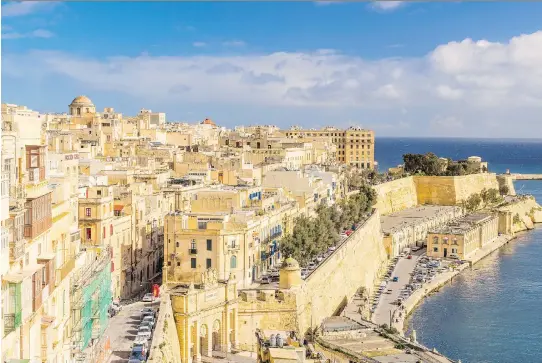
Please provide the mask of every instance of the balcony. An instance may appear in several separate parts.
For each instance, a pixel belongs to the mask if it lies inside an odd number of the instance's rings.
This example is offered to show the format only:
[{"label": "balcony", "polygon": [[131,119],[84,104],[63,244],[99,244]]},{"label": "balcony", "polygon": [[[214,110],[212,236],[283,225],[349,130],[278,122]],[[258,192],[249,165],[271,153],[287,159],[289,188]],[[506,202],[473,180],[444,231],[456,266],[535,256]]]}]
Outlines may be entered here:
[{"label": "balcony", "polygon": [[189,249],[189,254],[191,255],[195,255],[197,254],[197,250],[198,249],[193,248]]},{"label": "balcony", "polygon": [[228,250],[239,250],[240,248],[240,244],[236,243],[234,244],[228,244],[227,247]]},{"label": "balcony", "polygon": [[24,245],[25,247],[24,240],[21,240],[17,242],[10,242],[9,246],[10,248],[10,261],[12,262],[17,260],[22,256],[24,255],[25,250]]},{"label": "balcony", "polygon": [[36,184],[40,182],[40,169],[38,168],[30,168],[32,169],[28,169],[28,173],[29,181],[34,184]]}]

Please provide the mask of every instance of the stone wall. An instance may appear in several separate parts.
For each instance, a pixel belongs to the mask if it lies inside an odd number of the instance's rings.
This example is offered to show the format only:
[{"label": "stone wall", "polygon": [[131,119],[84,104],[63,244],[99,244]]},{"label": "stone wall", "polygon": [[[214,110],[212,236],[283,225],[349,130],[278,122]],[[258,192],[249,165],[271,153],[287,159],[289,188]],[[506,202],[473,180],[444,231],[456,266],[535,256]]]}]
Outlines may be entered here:
[{"label": "stone wall", "polygon": [[170,294],[163,290],[166,286],[162,286],[160,309],[154,335],[151,344],[149,358],[147,362],[158,363],[176,363],[181,362],[181,351],[171,303]]},{"label": "stone wall", "polygon": [[419,204],[444,205],[457,205],[470,196],[475,193],[479,193],[483,189],[499,189],[499,184],[497,181],[496,174],[492,173],[483,173],[461,176],[414,176],[414,182],[416,186],[417,199]]},{"label": "stone wall", "polygon": [[373,289],[384,266],[387,257],[382,240],[383,236],[380,227],[380,216],[377,209],[370,218],[350,236],[344,244],[336,250],[334,254],[326,260],[304,281],[296,295],[298,319],[298,331],[303,334],[312,327],[316,328],[326,318],[335,314],[344,307],[360,287],[364,287],[370,291]]},{"label": "stone wall", "polygon": [[[499,223],[500,225],[499,232],[503,233],[503,229],[502,224],[511,226],[511,231],[507,231],[514,233],[534,228],[534,223],[542,223],[542,208],[536,201],[534,197],[530,196],[523,196],[516,198],[518,199],[504,206],[498,208],[499,216]],[[514,216],[519,216],[519,221],[514,222]]]},{"label": "stone wall", "polygon": [[375,206],[380,212],[380,214],[384,215],[409,208],[416,206],[418,203],[416,189],[413,177],[407,177],[376,185],[374,188],[377,194],[377,203]]},{"label": "stone wall", "polygon": [[502,174],[504,175],[497,175],[496,177],[500,188],[503,186],[507,186],[509,191],[508,190],[508,195],[512,195],[512,196],[516,195],[513,179],[512,175],[506,175]]},{"label": "stone wall", "polygon": [[256,329],[265,330],[284,330],[293,331],[297,330],[297,314],[296,297],[294,293],[286,290],[282,291],[272,289],[268,290],[246,290],[241,292],[238,304],[239,309],[238,318],[239,320],[238,329],[239,350],[256,351],[256,346],[255,333]]}]

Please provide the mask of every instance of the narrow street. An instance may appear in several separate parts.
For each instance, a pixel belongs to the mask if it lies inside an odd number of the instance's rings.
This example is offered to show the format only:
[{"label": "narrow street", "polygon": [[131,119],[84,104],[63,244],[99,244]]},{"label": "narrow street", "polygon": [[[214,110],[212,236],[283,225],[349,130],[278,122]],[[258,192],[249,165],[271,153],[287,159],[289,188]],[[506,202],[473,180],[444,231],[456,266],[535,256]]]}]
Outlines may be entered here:
[{"label": "narrow street", "polygon": [[[397,305],[393,304],[398,298],[401,292],[409,282],[411,275],[415,268],[418,260],[425,249],[412,253],[412,259],[403,258],[399,258],[391,278],[396,277],[400,279],[396,282],[390,281],[381,296],[376,309],[371,320],[378,325],[386,324],[390,326],[390,311],[393,315],[393,311],[397,308]],[[390,294],[384,293],[390,289],[392,290]]]},{"label": "narrow street", "polygon": [[108,361],[110,363],[126,363],[130,355],[133,341],[136,335],[141,320],[140,313],[144,307],[152,307],[158,310],[159,304],[159,300],[152,303],[137,302],[127,305],[123,305],[122,310],[110,320],[109,324],[104,333],[104,335],[109,336],[110,338],[112,353]]}]

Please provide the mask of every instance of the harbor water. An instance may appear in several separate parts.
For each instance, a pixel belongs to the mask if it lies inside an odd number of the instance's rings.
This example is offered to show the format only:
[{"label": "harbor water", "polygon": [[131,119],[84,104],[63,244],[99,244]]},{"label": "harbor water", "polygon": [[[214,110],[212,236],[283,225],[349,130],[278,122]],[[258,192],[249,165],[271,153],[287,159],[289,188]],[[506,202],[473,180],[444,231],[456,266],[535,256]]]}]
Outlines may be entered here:
[{"label": "harbor water", "polygon": [[[542,289],[542,226],[538,226],[535,230],[522,233],[515,239],[458,276],[449,284],[425,299],[406,321],[407,335],[415,328],[418,341],[430,348],[434,348],[454,360],[461,359],[462,363],[531,363],[542,362],[542,317],[541,313]],[[395,155],[383,150],[379,155],[380,169],[401,163],[401,153],[415,153],[431,151],[438,155],[456,159],[476,155],[490,162],[490,171],[503,172],[507,169],[517,173],[542,173],[542,141],[521,142],[512,140],[506,141],[453,139],[444,139],[440,142],[426,139],[385,139],[379,145],[387,150],[395,150]],[[542,181],[516,181],[515,189],[522,194],[533,194],[538,202],[542,204]]]}]

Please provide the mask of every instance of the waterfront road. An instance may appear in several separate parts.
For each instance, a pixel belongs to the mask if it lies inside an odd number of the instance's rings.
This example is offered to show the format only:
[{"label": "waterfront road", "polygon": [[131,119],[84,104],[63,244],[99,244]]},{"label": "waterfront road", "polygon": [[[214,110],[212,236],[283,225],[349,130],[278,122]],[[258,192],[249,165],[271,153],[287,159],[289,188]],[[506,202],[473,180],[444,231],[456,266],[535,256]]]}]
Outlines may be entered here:
[{"label": "waterfront road", "polygon": [[424,249],[412,253],[412,259],[403,258],[399,258],[391,278],[396,277],[400,279],[396,282],[390,281],[386,287],[385,292],[389,289],[392,290],[390,294],[383,293],[381,296],[376,309],[372,317],[372,321],[378,325],[386,324],[390,326],[390,311],[393,315],[393,311],[397,308],[397,305],[393,304],[398,298],[402,289],[409,283],[411,275],[415,268],[418,260],[425,251]]},{"label": "waterfront road", "polygon": [[140,315],[141,310],[145,307],[159,308],[159,302],[158,300],[152,303],[135,302],[127,305],[123,305],[122,310],[115,316],[111,318],[104,334],[105,335],[110,337],[112,353],[108,362],[111,363],[123,363],[127,362],[130,355],[133,341],[136,335],[141,320]]}]

